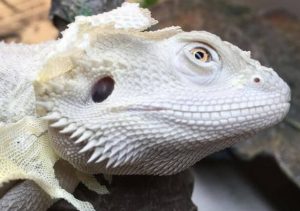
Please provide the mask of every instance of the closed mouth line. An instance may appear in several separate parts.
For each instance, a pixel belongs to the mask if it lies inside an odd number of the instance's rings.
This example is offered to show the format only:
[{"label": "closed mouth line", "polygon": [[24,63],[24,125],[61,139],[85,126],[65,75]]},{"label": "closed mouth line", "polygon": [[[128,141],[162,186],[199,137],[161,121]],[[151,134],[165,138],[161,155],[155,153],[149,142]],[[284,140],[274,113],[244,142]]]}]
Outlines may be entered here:
[{"label": "closed mouth line", "polygon": [[[204,113],[221,112],[225,112],[234,111],[257,108],[261,108],[270,107],[275,104],[267,104],[265,105],[261,105],[248,107],[244,107],[231,109],[225,109],[210,111],[204,111],[206,110],[200,111],[181,110],[170,108],[161,107],[149,106],[145,106],[137,108],[129,108],[125,110],[127,111],[138,111],[136,112],[147,111],[151,112],[160,111],[169,111],[180,112],[185,113],[183,112],[196,113]],[[276,104],[277,106],[278,107],[291,104],[289,103],[291,102],[282,102],[284,103],[280,103]]]}]

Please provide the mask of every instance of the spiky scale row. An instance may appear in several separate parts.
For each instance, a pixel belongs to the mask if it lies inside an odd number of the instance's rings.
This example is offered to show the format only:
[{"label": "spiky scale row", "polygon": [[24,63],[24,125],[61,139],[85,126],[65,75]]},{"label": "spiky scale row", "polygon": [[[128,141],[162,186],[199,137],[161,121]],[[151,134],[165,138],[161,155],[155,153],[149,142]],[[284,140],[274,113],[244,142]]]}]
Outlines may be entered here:
[{"label": "spiky scale row", "polygon": [[[54,121],[50,126],[54,128],[62,128],[58,133],[65,134],[71,134],[70,139],[78,138],[73,142],[76,144],[86,142],[85,146],[77,153],[84,153],[88,151],[93,149],[93,152],[87,162],[89,163],[93,162],[98,163],[108,159],[106,166],[107,168],[112,167],[114,168],[118,166],[123,162],[127,162],[133,158],[131,157],[136,157],[137,152],[133,154],[133,152],[137,146],[131,145],[127,145],[124,141],[124,144],[121,140],[113,142],[107,142],[107,138],[101,136],[102,132],[98,130],[96,134],[89,130],[83,127],[80,127],[74,123],[70,123],[67,118],[62,117],[60,113],[56,112],[52,112],[42,118],[48,121]],[[94,128],[100,128],[95,126]]]},{"label": "spiky scale row", "polygon": [[84,141],[85,141],[90,138],[93,134],[94,133],[90,131],[86,131],[73,143],[77,144],[82,143]]},{"label": "spiky scale row", "polygon": [[51,127],[56,128],[60,128],[68,125],[68,120],[66,118],[62,118],[60,119],[56,122],[50,125]]},{"label": "spiky scale row", "polygon": [[102,156],[95,161],[95,163],[99,163],[105,160],[106,159],[108,159],[108,157],[107,157],[102,154]]},{"label": "spiky scale row", "polygon": [[136,156],[136,152],[135,154],[132,153],[137,146],[131,145],[128,146],[124,141],[124,143],[119,139],[118,143],[112,142],[107,142],[107,138],[101,136],[103,132],[99,131],[95,134],[90,130],[83,127],[79,127],[74,123],[70,123],[67,118],[62,117],[60,113],[56,112],[52,112],[42,118],[49,121],[54,121],[50,126],[54,128],[62,128],[58,133],[65,134],[70,134],[71,132],[70,139],[78,138],[73,142],[76,144],[86,142],[85,146],[77,153],[84,153],[90,150],[94,150],[88,161],[88,163],[94,162],[97,163],[101,162],[107,159],[108,161],[106,165],[107,168],[111,167],[115,168],[124,162],[128,162],[132,157]]},{"label": "spiky scale row", "polygon": [[74,132],[77,128],[76,124],[74,123],[72,123],[70,124],[61,130],[60,129],[59,133],[64,134],[66,134]]},{"label": "spiky scale row", "polygon": [[[62,128],[59,132],[59,133],[64,134],[68,134],[73,133],[70,135],[70,139],[78,138],[74,142],[76,145],[85,141],[87,142],[86,145],[77,153],[83,153],[88,151],[94,148],[94,151],[90,158],[89,157],[88,163],[92,162],[98,158],[103,154],[103,147],[100,146],[105,142],[100,139],[99,138],[100,137],[102,133],[98,131],[96,135],[91,131],[87,130],[83,127],[79,127],[74,123],[69,123],[68,119],[63,117],[57,112],[53,112],[41,118],[48,121],[54,121],[54,123],[50,124],[51,127],[56,128]],[[97,136],[99,140],[95,139],[90,139]],[[103,157],[102,160],[106,159],[106,157]],[[110,150],[106,147],[106,151]],[[99,158],[97,162],[100,162]],[[43,106],[45,105],[44,103]]]},{"label": "spiky scale row", "polygon": [[103,150],[103,148],[101,147],[96,147],[93,153],[87,162],[90,163],[94,161],[102,154]]},{"label": "spiky scale row", "polygon": [[70,137],[72,139],[81,135],[86,131],[84,127],[80,127],[75,131],[74,131]]},{"label": "spiky scale row", "polygon": [[94,140],[89,140],[85,146],[79,151],[79,153],[83,153],[95,147],[95,145],[97,142],[97,140],[93,139]]}]

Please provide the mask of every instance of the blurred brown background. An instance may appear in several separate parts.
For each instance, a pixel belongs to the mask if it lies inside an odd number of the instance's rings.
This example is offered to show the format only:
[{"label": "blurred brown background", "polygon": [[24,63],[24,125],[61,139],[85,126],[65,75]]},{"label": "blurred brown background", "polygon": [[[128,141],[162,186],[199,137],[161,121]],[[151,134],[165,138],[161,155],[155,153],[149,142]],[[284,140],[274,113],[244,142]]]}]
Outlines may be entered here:
[{"label": "blurred brown background", "polygon": [[58,33],[56,29],[48,19],[49,10],[51,2],[51,0],[0,0],[0,40],[1,40],[30,43],[36,43],[47,40],[52,39],[56,37]]},{"label": "blurred brown background", "polygon": [[[51,0],[0,0],[0,40],[30,43],[36,43],[56,38],[58,34],[57,30],[48,19],[49,10],[51,5]],[[234,4],[246,6],[259,12],[264,13],[273,10],[285,10],[290,13],[288,14],[300,17],[300,0],[225,0],[225,2],[234,3]],[[160,0],[158,3],[164,2],[166,0]],[[138,0],[129,0],[133,2]]]}]

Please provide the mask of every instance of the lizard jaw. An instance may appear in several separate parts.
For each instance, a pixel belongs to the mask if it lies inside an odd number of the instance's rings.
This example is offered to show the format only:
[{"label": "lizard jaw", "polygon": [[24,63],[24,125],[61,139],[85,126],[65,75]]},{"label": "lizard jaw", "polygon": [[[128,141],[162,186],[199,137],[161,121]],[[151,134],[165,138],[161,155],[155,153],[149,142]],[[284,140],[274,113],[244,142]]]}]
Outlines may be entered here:
[{"label": "lizard jaw", "polygon": [[[245,123],[253,125],[257,127],[258,123],[253,121],[251,123],[250,119],[238,117],[241,113],[250,112],[253,116],[259,110],[266,113],[272,111],[272,108],[277,111],[280,110],[281,115],[274,118],[268,118],[267,113],[264,118],[268,119],[268,123],[264,122],[259,124],[259,129],[249,127],[248,131],[241,130],[239,136],[241,137],[250,136],[256,133],[257,131],[276,123],[283,118],[288,110],[289,106],[289,102],[286,102],[274,105],[270,104],[263,106],[242,107],[238,109],[225,111],[218,111],[220,117],[223,112],[228,121],[226,121],[226,118],[222,120],[213,122],[208,120],[204,121],[208,114],[207,112],[199,112],[186,108],[186,110],[182,111],[160,106],[160,107],[149,106],[129,108],[125,111],[133,114],[142,112],[151,113],[172,122],[177,122],[177,124],[191,126],[195,131],[199,131],[209,130],[210,127],[217,128],[223,127],[223,130],[230,130],[232,133],[232,122],[236,125]],[[67,118],[57,112],[53,112],[43,118],[52,121],[51,127],[59,129],[59,133],[67,135],[69,140],[75,144],[73,145],[78,145],[78,153],[86,153],[90,154],[87,163],[99,163],[110,157],[115,155],[111,153],[108,157],[108,153],[111,149],[112,145],[107,145],[107,140],[103,139],[102,136],[103,131],[99,130],[96,125],[93,130],[80,126],[75,123],[70,123]],[[123,163],[121,161],[125,162],[126,160],[119,158],[106,163],[106,169],[116,168]],[[216,139],[227,139],[223,137],[215,137]],[[217,115],[215,113],[210,112],[210,115]],[[87,152],[93,149],[93,153]],[[232,114],[237,115],[236,117],[232,117]],[[275,115],[269,115],[270,117]],[[115,152],[115,154],[119,152]]]}]

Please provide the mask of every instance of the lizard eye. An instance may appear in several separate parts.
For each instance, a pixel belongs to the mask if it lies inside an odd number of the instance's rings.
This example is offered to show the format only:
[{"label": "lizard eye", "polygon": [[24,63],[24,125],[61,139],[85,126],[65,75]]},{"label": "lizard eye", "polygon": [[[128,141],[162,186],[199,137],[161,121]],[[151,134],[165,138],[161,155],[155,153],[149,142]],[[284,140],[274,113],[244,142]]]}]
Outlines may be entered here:
[{"label": "lizard eye", "polygon": [[188,43],[183,43],[184,45],[179,50],[177,54],[176,59],[174,62],[177,70],[182,74],[183,78],[193,82],[198,85],[201,84],[208,83],[213,80],[214,80],[221,70],[222,61],[216,49],[212,46],[203,42],[190,42]]},{"label": "lizard eye", "polygon": [[114,88],[114,80],[110,77],[105,77],[97,81],[94,85],[92,89],[92,93],[91,94],[93,102],[98,103],[103,102],[112,92]]},{"label": "lizard eye", "polygon": [[205,66],[209,66],[219,62],[219,56],[215,49],[203,43],[191,43],[184,47],[184,52],[186,57],[192,62],[198,66],[202,66],[201,67]]},{"label": "lizard eye", "polygon": [[194,57],[197,60],[201,62],[207,62],[211,61],[212,57],[208,50],[202,47],[196,47],[192,49],[191,48],[190,52]]}]

